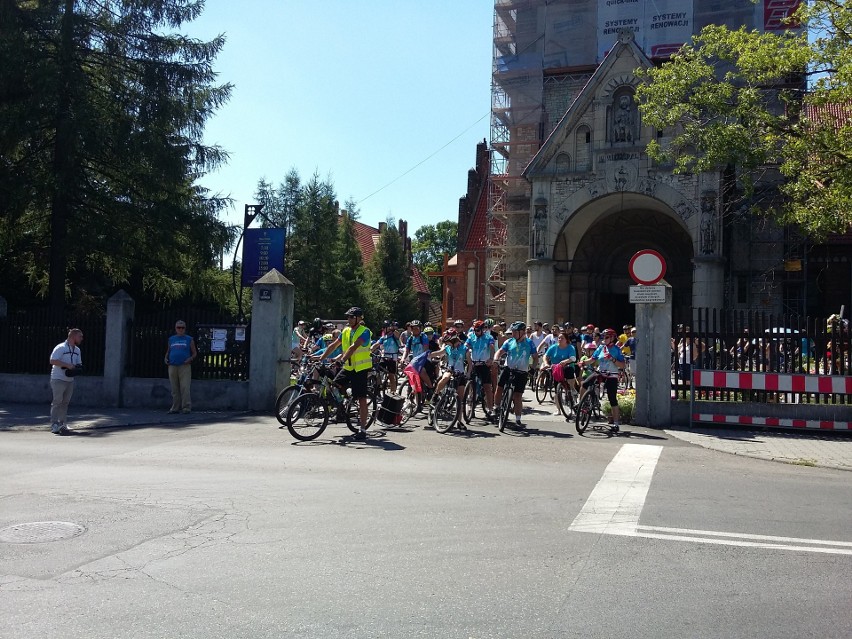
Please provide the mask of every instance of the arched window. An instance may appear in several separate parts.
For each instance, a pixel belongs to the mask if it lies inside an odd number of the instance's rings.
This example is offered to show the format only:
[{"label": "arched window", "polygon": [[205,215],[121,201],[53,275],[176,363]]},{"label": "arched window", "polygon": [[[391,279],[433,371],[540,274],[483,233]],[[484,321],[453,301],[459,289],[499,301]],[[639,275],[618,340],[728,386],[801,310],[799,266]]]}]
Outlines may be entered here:
[{"label": "arched window", "polygon": [[561,153],[557,155],[555,164],[556,172],[560,174],[566,173],[571,171],[571,156],[565,153]]},{"label": "arched window", "polygon": [[591,130],[587,125],[582,125],[577,128],[575,135],[575,145],[576,171],[591,171]]},{"label": "arched window", "polygon": [[476,271],[475,266],[471,261],[467,267],[466,305],[473,306],[475,302],[476,280]]}]

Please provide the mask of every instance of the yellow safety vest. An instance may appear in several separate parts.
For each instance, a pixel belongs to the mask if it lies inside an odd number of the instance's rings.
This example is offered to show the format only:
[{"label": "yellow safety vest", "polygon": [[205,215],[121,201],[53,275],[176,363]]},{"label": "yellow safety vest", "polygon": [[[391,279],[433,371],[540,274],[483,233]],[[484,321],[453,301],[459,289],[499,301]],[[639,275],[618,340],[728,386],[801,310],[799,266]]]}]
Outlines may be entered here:
[{"label": "yellow safety vest", "polygon": [[[344,361],[344,369],[354,371],[368,370],[372,368],[372,362],[369,344],[358,347],[348,360]],[[354,336],[352,334],[352,329],[349,327],[344,328],[341,334],[342,349],[345,353],[354,342],[368,329],[363,325],[355,329]]]}]

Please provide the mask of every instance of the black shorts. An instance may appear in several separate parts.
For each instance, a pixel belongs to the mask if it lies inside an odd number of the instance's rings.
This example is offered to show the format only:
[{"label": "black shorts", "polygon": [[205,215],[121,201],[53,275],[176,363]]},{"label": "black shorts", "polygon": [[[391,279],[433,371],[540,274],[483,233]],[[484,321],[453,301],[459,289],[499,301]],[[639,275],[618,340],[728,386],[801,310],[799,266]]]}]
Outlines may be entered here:
[{"label": "black shorts", "polygon": [[340,386],[351,388],[353,398],[358,398],[367,397],[368,381],[368,375],[371,370],[354,371],[343,369],[338,374],[333,381]]},{"label": "black shorts", "polygon": [[479,378],[480,382],[483,386],[492,384],[491,368],[488,364],[482,363],[475,363],[473,369],[473,377]]},{"label": "black shorts", "polygon": [[597,379],[595,378],[603,378],[602,382],[607,393],[608,399],[611,405],[617,405],[618,376],[610,376],[592,375],[582,383],[583,388],[590,389]]},{"label": "black shorts", "polygon": [[[522,393],[527,385],[528,377],[528,372],[524,371],[514,371],[515,375],[514,374],[513,392]],[[498,380],[498,386],[502,388],[508,384],[510,374],[510,370],[508,367],[503,369]]]},{"label": "black shorts", "polygon": [[380,367],[390,375],[397,375],[397,360],[389,358],[382,358],[380,362]]},{"label": "black shorts", "polygon": [[467,378],[464,372],[459,372],[451,371],[452,377],[449,383],[453,384],[456,389],[461,388],[465,386],[467,382]]},{"label": "black shorts", "polygon": [[431,359],[427,359],[424,363],[424,368],[430,380],[434,382],[436,374],[436,363],[430,360]]}]

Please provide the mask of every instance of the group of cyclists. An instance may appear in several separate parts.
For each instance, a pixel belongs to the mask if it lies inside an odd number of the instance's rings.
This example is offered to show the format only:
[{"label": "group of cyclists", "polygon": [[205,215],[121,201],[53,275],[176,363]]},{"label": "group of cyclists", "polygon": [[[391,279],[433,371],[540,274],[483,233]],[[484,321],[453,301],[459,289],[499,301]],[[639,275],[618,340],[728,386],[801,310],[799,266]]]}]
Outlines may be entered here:
[{"label": "group of cyclists", "polygon": [[[449,383],[455,387],[461,405],[464,388],[469,379],[478,378],[483,390],[486,421],[495,422],[495,406],[500,406],[504,392],[512,392],[515,430],[523,430],[523,392],[532,375],[540,377],[550,374],[555,382],[573,390],[567,397],[578,396],[578,404],[597,380],[605,387],[612,409],[611,431],[619,432],[619,418],[617,394],[619,376],[630,370],[629,362],[635,357],[636,329],[625,325],[621,334],[610,328],[600,329],[592,325],[576,327],[570,322],[548,324],[537,320],[531,327],[521,320],[508,324],[488,319],[476,319],[467,328],[462,320],[456,320],[442,334],[432,325],[413,320],[404,324],[391,320],[384,321],[380,335],[374,336],[364,322],[362,308],[352,307],[346,312],[347,326],[340,330],[316,317],[310,325],[300,320],[293,334],[294,356],[306,355],[342,367],[333,379],[338,386],[350,388],[353,399],[359,400],[360,426],[355,439],[366,439],[368,374],[373,367],[373,356],[387,375],[389,392],[396,393],[401,368],[412,385],[422,389],[427,402],[439,396]],[[597,372],[584,380],[584,369]]]}]

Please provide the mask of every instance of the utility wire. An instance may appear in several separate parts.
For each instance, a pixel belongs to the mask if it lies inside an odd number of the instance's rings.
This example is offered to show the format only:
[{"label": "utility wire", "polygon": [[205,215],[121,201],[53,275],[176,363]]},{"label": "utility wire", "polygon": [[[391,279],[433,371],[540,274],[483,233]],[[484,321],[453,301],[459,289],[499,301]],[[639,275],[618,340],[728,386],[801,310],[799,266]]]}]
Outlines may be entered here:
[{"label": "utility wire", "polygon": [[360,204],[393,184],[403,177],[410,173],[444,149],[455,141],[471,129],[484,119],[490,115],[490,111],[484,115],[456,136],[422,160],[400,175],[375,191],[371,193],[357,202]]}]

